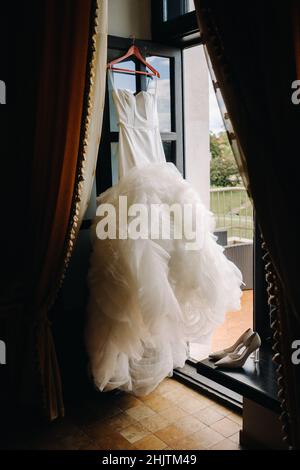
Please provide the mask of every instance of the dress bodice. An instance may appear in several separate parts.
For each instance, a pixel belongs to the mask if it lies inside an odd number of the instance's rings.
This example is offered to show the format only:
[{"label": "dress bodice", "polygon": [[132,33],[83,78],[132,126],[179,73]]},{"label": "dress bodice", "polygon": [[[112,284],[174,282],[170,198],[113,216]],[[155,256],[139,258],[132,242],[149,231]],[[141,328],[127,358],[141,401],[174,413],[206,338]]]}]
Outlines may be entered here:
[{"label": "dress bodice", "polygon": [[154,90],[142,91],[136,94],[128,90],[115,88],[114,82],[111,72],[109,72],[112,85],[112,93],[117,115],[119,130],[118,165],[119,169],[119,179],[127,173],[133,166],[142,166],[150,163],[161,162],[165,162],[165,157],[159,129],[159,121],[157,109],[157,78],[154,78],[155,82]]}]

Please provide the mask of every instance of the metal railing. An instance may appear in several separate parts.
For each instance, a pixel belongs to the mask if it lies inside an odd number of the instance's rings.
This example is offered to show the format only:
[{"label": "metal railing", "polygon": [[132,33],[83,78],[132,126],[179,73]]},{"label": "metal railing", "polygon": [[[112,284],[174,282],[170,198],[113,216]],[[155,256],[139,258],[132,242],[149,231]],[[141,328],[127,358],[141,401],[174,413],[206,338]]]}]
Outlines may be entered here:
[{"label": "metal railing", "polygon": [[252,204],[244,187],[218,187],[210,189],[210,210],[214,213],[216,221],[216,229],[221,230],[226,230],[229,244],[232,243],[253,240],[253,209]]}]

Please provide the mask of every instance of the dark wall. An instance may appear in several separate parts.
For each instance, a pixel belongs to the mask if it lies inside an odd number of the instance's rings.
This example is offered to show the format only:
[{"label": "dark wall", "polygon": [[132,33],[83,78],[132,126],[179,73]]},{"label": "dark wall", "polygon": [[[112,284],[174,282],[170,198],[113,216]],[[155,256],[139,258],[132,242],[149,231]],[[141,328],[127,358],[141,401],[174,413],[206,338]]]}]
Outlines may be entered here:
[{"label": "dark wall", "polygon": [[6,82],[7,98],[6,105],[0,107],[1,111],[1,191],[2,198],[1,213],[2,227],[1,234],[5,239],[5,244],[1,244],[1,263],[5,282],[1,283],[2,293],[9,296],[12,284],[22,281],[22,266],[26,252],[26,238],[28,234],[27,215],[30,191],[30,175],[33,150],[33,139],[35,123],[35,106],[37,86],[36,71],[40,53],[39,48],[39,18],[41,14],[41,2],[31,0],[30,2],[1,2],[1,54],[0,58],[1,64],[0,78]]},{"label": "dark wall", "polygon": [[19,320],[23,313],[13,307],[18,304],[22,304],[27,294],[24,287],[24,270],[29,239],[28,212],[30,193],[30,179],[33,150],[33,140],[35,125],[35,107],[37,87],[37,70],[40,54],[38,38],[41,32],[39,26],[43,3],[36,0],[11,2],[7,0],[1,2],[0,11],[0,80],[4,81],[6,86],[6,104],[0,106],[0,180],[1,214],[0,259],[1,278],[0,285],[0,338],[7,343],[7,365],[0,367],[0,393],[10,395],[17,392],[13,377],[17,376],[17,366],[14,361],[17,352],[26,334],[22,324]]},{"label": "dark wall", "polygon": [[89,259],[92,247],[90,237],[90,221],[94,217],[96,210],[96,184],[94,184],[90,203],[87,211],[75,245],[73,255],[66,273],[65,279],[54,306],[51,312],[56,349],[61,370],[64,393],[66,401],[79,398],[85,393],[88,392],[93,388],[87,374],[88,364],[84,341],[84,334],[86,318],[86,309],[88,298],[87,277],[89,265]]}]

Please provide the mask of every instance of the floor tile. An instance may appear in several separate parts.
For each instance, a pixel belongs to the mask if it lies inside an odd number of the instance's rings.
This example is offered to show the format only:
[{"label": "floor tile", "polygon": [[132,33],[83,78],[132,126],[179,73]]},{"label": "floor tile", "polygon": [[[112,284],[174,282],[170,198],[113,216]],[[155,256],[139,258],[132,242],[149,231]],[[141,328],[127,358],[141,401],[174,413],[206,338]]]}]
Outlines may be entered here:
[{"label": "floor tile", "polygon": [[238,432],[230,436],[229,437],[230,440],[235,443],[238,444],[240,443],[240,433]]},{"label": "floor tile", "polygon": [[219,433],[209,427],[206,427],[196,431],[193,435],[196,440],[197,438],[200,445],[205,448],[208,448],[219,442],[225,438]]},{"label": "floor tile", "polygon": [[139,396],[138,399],[143,402],[145,402],[151,399],[151,398],[162,397],[163,395],[159,393],[157,389],[155,389],[155,390],[148,394],[143,396]]},{"label": "floor tile", "polygon": [[177,404],[178,401],[189,398],[188,397],[188,395],[184,390],[180,389],[176,389],[169,391],[162,396],[174,404]]},{"label": "floor tile", "polygon": [[85,425],[82,426],[83,431],[93,440],[101,439],[102,438],[106,436],[112,432],[112,430],[105,419],[105,421],[99,421],[91,424]]},{"label": "floor tile", "polygon": [[236,412],[232,412],[226,416],[228,417],[228,418],[235,422],[239,425],[242,426],[243,419],[241,414],[235,413]]},{"label": "floor tile", "polygon": [[202,402],[207,404],[207,406],[212,406],[215,402],[211,399],[204,395],[198,391],[194,389],[186,387],[186,392],[189,394],[186,396],[194,398],[201,401]]},{"label": "floor tile", "polygon": [[185,412],[190,413],[196,413],[196,412],[206,408],[207,406],[206,402],[203,402],[192,397],[188,399],[183,398],[179,400],[176,405],[185,411]]},{"label": "floor tile", "polygon": [[[46,436],[42,436],[31,438],[25,441],[27,446],[23,447],[23,443],[19,443],[22,444],[10,447],[13,449],[40,450],[65,450],[66,448],[64,444],[61,440],[48,435],[44,435]],[[74,449],[77,449],[76,445]]]},{"label": "floor tile", "polygon": [[210,446],[210,450],[239,450],[239,445],[233,442],[228,439],[224,439],[224,440],[219,442],[211,447]]},{"label": "floor tile", "polygon": [[222,420],[216,422],[211,425],[211,428],[223,435],[224,437],[228,437],[236,433],[240,430],[240,426],[236,423],[227,418],[223,418]]},{"label": "floor tile", "polygon": [[[166,448],[167,444],[159,439],[159,438],[153,435],[149,435],[138,441],[134,444],[137,449],[142,450],[162,450]],[[233,445],[235,444],[231,442],[232,446]]]},{"label": "floor tile", "polygon": [[253,326],[253,290],[244,290],[242,294],[241,301],[241,310],[237,316],[237,312],[228,312],[225,317],[225,320],[223,324],[217,327],[212,336],[212,351],[216,351],[232,345],[241,334],[248,328]]},{"label": "floor tile", "polygon": [[113,404],[109,404],[105,405],[102,403],[96,404],[98,403],[92,403],[88,406],[83,406],[77,409],[72,412],[72,420],[75,424],[79,426],[83,425],[87,425],[96,421],[100,421],[111,417],[121,413],[121,409]]},{"label": "floor tile", "polygon": [[17,449],[70,450],[76,449],[87,450],[132,450],[136,449],[153,450],[177,450],[230,449],[239,449],[239,431],[242,421],[239,415],[169,377],[161,383],[158,388],[146,397],[137,398],[132,395],[121,392],[113,394],[100,394],[94,398],[88,399],[76,406],[69,409],[67,418],[45,426],[38,425],[30,431],[20,430],[20,435],[13,435],[14,442],[8,443],[7,448]]},{"label": "floor tile", "polygon": [[219,420],[223,419],[224,416],[211,407],[198,411],[193,415],[203,423],[207,425],[211,425]]},{"label": "floor tile", "polygon": [[128,394],[123,394],[115,400],[116,405],[122,410],[126,410],[135,406],[140,406],[142,403],[142,401],[132,395]]},{"label": "floor tile", "polygon": [[137,424],[137,421],[125,413],[120,414],[115,416],[109,419],[93,423],[83,427],[84,432],[89,436],[94,439],[99,439],[112,433],[113,432],[119,432],[127,426]]},{"label": "floor tile", "polygon": [[205,426],[206,425],[194,417],[190,415],[186,415],[188,416],[183,417],[175,421],[176,426],[181,429],[188,434],[190,434],[197,431]]},{"label": "floor tile", "polygon": [[145,437],[149,435],[150,433],[149,431],[138,423],[135,425],[131,425],[123,429],[120,433],[126,440],[132,444]]},{"label": "floor tile", "polygon": [[178,427],[174,424],[172,424],[168,426],[167,427],[155,432],[155,435],[164,442],[168,445],[172,447],[174,443],[175,443],[182,439],[187,435],[187,431],[182,429]]},{"label": "floor tile", "polygon": [[175,422],[179,419],[187,415],[186,411],[174,405],[173,407],[168,408],[168,409],[161,412],[158,414],[161,416],[169,423],[167,424],[171,424]]},{"label": "floor tile", "polygon": [[226,416],[230,414],[232,412],[231,409],[230,409],[219,403],[214,403],[212,406],[212,408],[218,412],[220,414],[224,416]]},{"label": "floor tile", "polygon": [[180,383],[173,379],[165,379],[155,390],[158,394],[163,395],[163,396],[170,392],[175,392],[175,390],[182,390],[182,386]]},{"label": "floor tile", "polygon": [[159,414],[155,414],[155,415],[150,417],[143,420],[143,426],[147,429],[152,433],[168,426],[169,422],[168,420]]},{"label": "floor tile", "polygon": [[65,450],[76,450],[81,449],[91,444],[91,440],[83,431],[79,430],[79,431],[75,433],[65,437],[61,439],[60,440]]},{"label": "floor tile", "polygon": [[157,395],[153,396],[148,398],[149,399],[144,400],[144,404],[151,408],[153,411],[158,412],[163,411],[173,406],[173,401],[172,401],[168,399],[163,396]]},{"label": "floor tile", "polygon": [[123,436],[119,433],[113,433],[111,434],[103,437],[95,442],[95,444],[99,450],[133,450],[135,447]]},{"label": "floor tile", "polygon": [[95,419],[103,419],[114,416],[122,411],[118,405],[113,401],[109,400],[105,400],[97,402],[97,400],[95,400],[88,404],[88,408],[94,416]]},{"label": "floor tile", "polygon": [[65,418],[54,422],[49,425],[48,431],[58,438],[61,438],[67,435],[73,434],[77,432],[78,432],[79,428],[71,421],[67,418]]},{"label": "floor tile", "polygon": [[138,421],[140,421],[146,418],[148,418],[155,415],[155,413],[151,408],[144,404],[136,406],[135,406],[126,410],[126,414],[127,414]]},{"label": "floor tile", "polygon": [[188,435],[177,441],[173,443],[173,449],[178,450],[203,450],[205,449],[202,445],[199,439],[192,434],[193,435]]},{"label": "floor tile", "polygon": [[108,424],[110,428],[112,428],[115,432],[119,432],[126,427],[132,424],[136,424],[136,420],[126,412],[124,412],[111,418],[107,420],[107,424]]},{"label": "floor tile", "polygon": [[86,445],[79,449],[80,450],[95,451],[99,450],[99,448],[95,443],[91,443],[87,445]]}]

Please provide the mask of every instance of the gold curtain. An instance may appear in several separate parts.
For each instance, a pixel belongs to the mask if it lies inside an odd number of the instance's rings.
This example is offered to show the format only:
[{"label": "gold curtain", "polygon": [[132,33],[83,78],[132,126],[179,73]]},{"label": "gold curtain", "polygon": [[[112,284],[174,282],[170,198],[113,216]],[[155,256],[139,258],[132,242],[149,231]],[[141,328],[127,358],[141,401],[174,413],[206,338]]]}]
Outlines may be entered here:
[{"label": "gold curtain", "polygon": [[64,414],[63,396],[60,374],[50,324],[48,318],[48,311],[54,300],[72,252],[80,219],[88,200],[97,156],[103,110],[106,54],[107,0],[63,0],[46,0],[44,4],[42,21],[41,54],[41,61],[39,65],[39,88],[37,102],[35,148],[32,170],[31,203],[30,208],[32,245],[30,255],[29,289],[32,295],[28,307],[35,326],[36,344],[41,389],[44,411],[48,419],[52,420]]},{"label": "gold curtain", "polygon": [[283,4],[254,0],[250,2],[221,2],[217,0],[195,0],[198,22],[212,65],[213,70],[224,99],[241,152],[236,157],[254,204],[257,218],[264,240],[266,275],[273,333],[274,359],[278,365],[278,394],[282,409],[281,421],[284,438],[292,448],[300,448],[300,368],[291,361],[292,343],[300,336],[300,301],[298,281],[299,276],[300,254],[298,247],[298,229],[295,214],[299,213],[300,207],[297,183],[291,179],[298,174],[297,136],[300,128],[300,106],[295,106],[291,101],[292,83],[299,76],[300,68],[300,5],[298,0],[291,0]]}]

